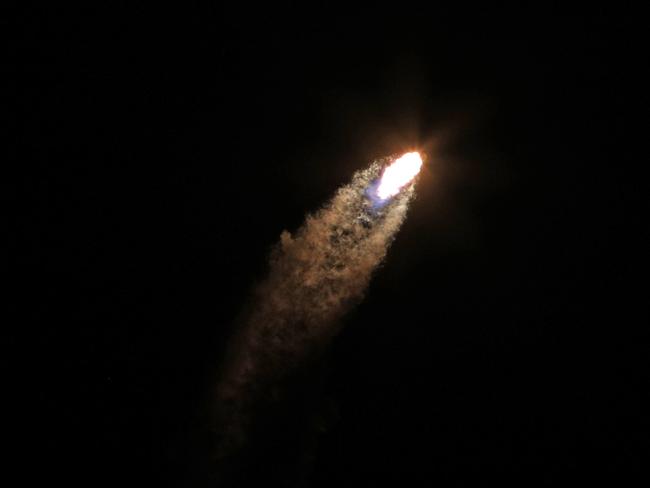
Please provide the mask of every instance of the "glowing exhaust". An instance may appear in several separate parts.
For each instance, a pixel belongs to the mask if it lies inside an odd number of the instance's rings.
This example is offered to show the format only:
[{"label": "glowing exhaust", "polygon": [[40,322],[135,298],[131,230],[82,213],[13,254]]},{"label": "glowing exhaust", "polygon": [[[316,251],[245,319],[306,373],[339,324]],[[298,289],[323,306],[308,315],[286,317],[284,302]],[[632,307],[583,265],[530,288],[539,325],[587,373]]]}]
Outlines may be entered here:
[{"label": "glowing exhaust", "polygon": [[[307,218],[304,224],[293,233],[284,230],[271,256],[268,276],[258,283],[225,356],[216,388],[213,423],[217,441],[214,448],[215,472],[227,479],[234,465],[245,466],[246,457],[255,451],[248,452],[245,448],[250,436],[259,435],[256,426],[274,422],[283,405],[294,397],[291,388],[298,384],[292,379],[300,368],[311,367],[340,328],[342,317],[362,299],[375,270],[382,263],[395,236],[405,219],[410,202],[415,194],[413,182],[422,165],[422,159],[417,152],[410,152],[393,161],[392,156],[372,162],[369,167],[356,172],[349,183],[339,188],[325,205]],[[274,409],[266,408],[272,398]]]},{"label": "glowing exhaust", "polygon": [[410,152],[405,154],[385,169],[377,190],[377,194],[379,198],[384,199],[395,195],[419,173],[422,165],[422,160],[418,152]]}]

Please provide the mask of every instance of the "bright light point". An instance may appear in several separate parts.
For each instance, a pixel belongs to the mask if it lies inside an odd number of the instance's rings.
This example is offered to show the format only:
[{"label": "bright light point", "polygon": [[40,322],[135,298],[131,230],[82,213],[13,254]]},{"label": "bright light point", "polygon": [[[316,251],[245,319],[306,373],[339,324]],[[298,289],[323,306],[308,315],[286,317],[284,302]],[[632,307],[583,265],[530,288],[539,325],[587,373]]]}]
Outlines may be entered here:
[{"label": "bright light point", "polygon": [[379,198],[384,199],[396,195],[402,187],[409,183],[420,171],[422,164],[422,160],[418,152],[410,152],[405,154],[394,162],[384,170],[380,183],[377,190],[377,194]]}]

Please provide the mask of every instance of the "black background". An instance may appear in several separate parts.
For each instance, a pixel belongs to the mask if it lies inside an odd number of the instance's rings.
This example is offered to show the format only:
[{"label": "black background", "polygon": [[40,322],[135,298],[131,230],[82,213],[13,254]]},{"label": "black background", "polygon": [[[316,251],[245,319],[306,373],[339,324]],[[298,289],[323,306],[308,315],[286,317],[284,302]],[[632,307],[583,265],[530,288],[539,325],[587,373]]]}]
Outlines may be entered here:
[{"label": "black background", "polygon": [[413,149],[427,151],[428,159],[407,219],[361,305],[348,317],[324,362],[312,404],[289,408],[326,411],[316,443],[309,448],[278,432],[264,442],[274,455],[247,474],[250,486],[297,485],[319,487],[436,484],[443,486],[536,486],[632,477],[647,464],[650,445],[647,320],[643,274],[642,180],[633,177],[632,125],[640,97],[635,93],[638,37],[630,15],[600,10],[579,11],[505,10],[471,13],[469,8],[391,6],[378,9],[314,7],[195,7],[173,6],[27,10],[17,18],[20,34],[11,39],[9,60],[20,74],[15,89],[19,110],[17,155],[24,169],[8,193],[25,198],[12,221],[20,276],[13,286],[25,300],[17,302],[22,324],[9,332],[26,331],[27,347],[9,366],[17,407],[15,450],[22,475],[85,485],[198,486],[209,484],[205,460],[211,444],[204,427],[206,397],[236,316],[255,281],[264,277],[267,254],[283,229],[294,230],[360,168],[376,158]]}]

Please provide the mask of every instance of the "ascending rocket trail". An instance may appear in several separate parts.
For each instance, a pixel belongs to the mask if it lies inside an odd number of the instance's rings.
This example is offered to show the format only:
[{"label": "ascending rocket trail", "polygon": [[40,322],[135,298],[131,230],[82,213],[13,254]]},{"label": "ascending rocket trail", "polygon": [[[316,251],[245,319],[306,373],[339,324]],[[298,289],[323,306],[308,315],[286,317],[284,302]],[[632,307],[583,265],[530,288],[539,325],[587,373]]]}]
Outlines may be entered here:
[{"label": "ascending rocket trail", "polygon": [[271,256],[269,274],[254,292],[251,306],[231,347],[217,386],[216,399],[217,434],[219,439],[218,459],[231,454],[244,443],[256,406],[279,392],[284,377],[326,346],[338,329],[339,319],[361,299],[374,270],[382,261],[393,238],[404,220],[409,202],[414,194],[414,179],[420,171],[422,161],[418,153],[412,151],[397,159],[389,158],[372,163],[369,168],[356,173],[349,184],[339,189],[331,201],[313,215],[309,215],[294,235],[284,231]]}]

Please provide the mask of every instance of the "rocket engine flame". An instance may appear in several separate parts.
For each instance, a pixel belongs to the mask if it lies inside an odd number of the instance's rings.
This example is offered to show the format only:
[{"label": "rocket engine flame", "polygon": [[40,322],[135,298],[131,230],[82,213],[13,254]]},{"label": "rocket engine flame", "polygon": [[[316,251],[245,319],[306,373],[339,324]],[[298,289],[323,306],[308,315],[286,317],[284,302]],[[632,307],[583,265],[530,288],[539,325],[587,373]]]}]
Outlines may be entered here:
[{"label": "rocket engine flame", "polygon": [[377,194],[382,200],[395,195],[419,173],[422,165],[422,160],[418,152],[410,152],[405,154],[385,169],[379,185],[377,189]]}]

